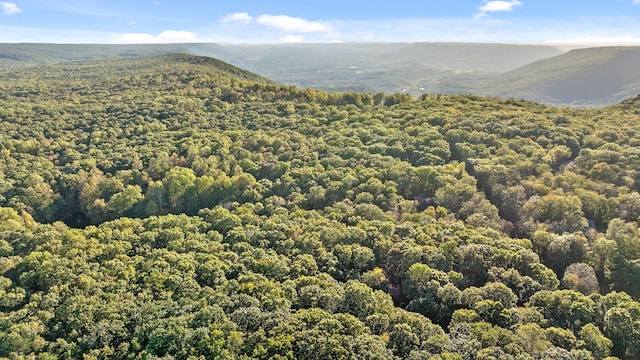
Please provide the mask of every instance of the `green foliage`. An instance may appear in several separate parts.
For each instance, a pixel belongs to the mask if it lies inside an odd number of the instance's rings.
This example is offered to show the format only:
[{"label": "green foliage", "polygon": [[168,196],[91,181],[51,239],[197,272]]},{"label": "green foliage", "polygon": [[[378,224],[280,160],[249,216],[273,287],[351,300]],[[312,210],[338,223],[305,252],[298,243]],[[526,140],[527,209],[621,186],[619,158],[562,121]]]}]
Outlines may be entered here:
[{"label": "green foliage", "polygon": [[3,98],[0,115],[0,357],[15,358],[352,358],[574,358],[637,357],[640,311],[638,201],[637,113],[614,108],[600,111],[556,109],[520,101],[461,96],[424,97],[418,101],[403,95],[333,94],[278,85],[211,59],[180,55],[151,58],[75,63],[0,73]]}]

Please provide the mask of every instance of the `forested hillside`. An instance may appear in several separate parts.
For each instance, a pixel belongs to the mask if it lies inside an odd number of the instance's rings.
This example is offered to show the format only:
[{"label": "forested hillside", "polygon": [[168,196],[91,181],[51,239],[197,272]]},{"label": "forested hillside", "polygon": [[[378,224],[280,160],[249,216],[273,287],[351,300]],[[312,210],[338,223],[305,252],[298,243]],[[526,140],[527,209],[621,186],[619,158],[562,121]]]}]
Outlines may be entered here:
[{"label": "forested hillside", "polygon": [[565,104],[579,106],[604,106],[619,102],[640,92],[640,74],[632,69],[640,67],[640,47],[600,47],[602,48],[579,49],[570,51],[562,55],[542,60],[500,75],[489,81],[493,95],[518,97],[555,104]]},{"label": "forested hillside", "polygon": [[599,111],[554,108],[524,101],[466,96],[421,96],[324,92],[281,85],[213,59],[182,54],[156,57],[68,63],[1,71],[0,77],[0,358],[29,359],[566,359],[640,359],[640,113],[637,98]]}]

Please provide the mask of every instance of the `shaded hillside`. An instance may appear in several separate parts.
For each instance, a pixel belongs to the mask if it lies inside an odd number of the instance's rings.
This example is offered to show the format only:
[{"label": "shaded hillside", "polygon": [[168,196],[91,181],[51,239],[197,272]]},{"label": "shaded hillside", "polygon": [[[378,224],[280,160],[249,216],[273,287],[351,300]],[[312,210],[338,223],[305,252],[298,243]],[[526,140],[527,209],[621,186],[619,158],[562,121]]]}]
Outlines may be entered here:
[{"label": "shaded hillside", "polygon": [[562,55],[536,62],[488,80],[486,85],[491,90],[485,91],[479,89],[481,93],[501,96],[520,97],[531,100],[559,105],[588,106],[600,106],[613,104],[640,93],[640,60],[640,47],[604,47],[596,48],[572,50]]}]

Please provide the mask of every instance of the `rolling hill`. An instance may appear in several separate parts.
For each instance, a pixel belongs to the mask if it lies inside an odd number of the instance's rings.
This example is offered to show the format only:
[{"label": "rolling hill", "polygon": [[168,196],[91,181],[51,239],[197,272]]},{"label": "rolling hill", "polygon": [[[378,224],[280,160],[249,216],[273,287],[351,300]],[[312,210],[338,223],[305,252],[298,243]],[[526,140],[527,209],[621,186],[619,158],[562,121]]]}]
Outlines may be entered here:
[{"label": "rolling hill", "polygon": [[485,86],[492,90],[488,92],[478,91],[489,95],[515,97],[520,97],[534,101],[558,105],[587,106],[602,106],[617,103],[640,93],[640,62],[640,47],[602,47],[600,48],[576,49],[555,57],[541,60],[514,70],[486,80]]}]

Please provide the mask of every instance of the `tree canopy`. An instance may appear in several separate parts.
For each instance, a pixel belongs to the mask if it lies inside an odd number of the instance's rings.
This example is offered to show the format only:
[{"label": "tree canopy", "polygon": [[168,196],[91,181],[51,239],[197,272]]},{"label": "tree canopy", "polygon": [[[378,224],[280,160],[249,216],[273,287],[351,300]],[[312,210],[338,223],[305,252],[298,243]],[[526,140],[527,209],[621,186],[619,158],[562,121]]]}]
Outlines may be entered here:
[{"label": "tree canopy", "polygon": [[184,55],[69,63],[0,71],[0,358],[25,359],[249,358],[424,359],[636,359],[640,348],[640,115],[633,99],[602,111],[554,108],[514,99],[428,95],[416,99],[400,94],[329,93],[280,85],[215,60]]}]

